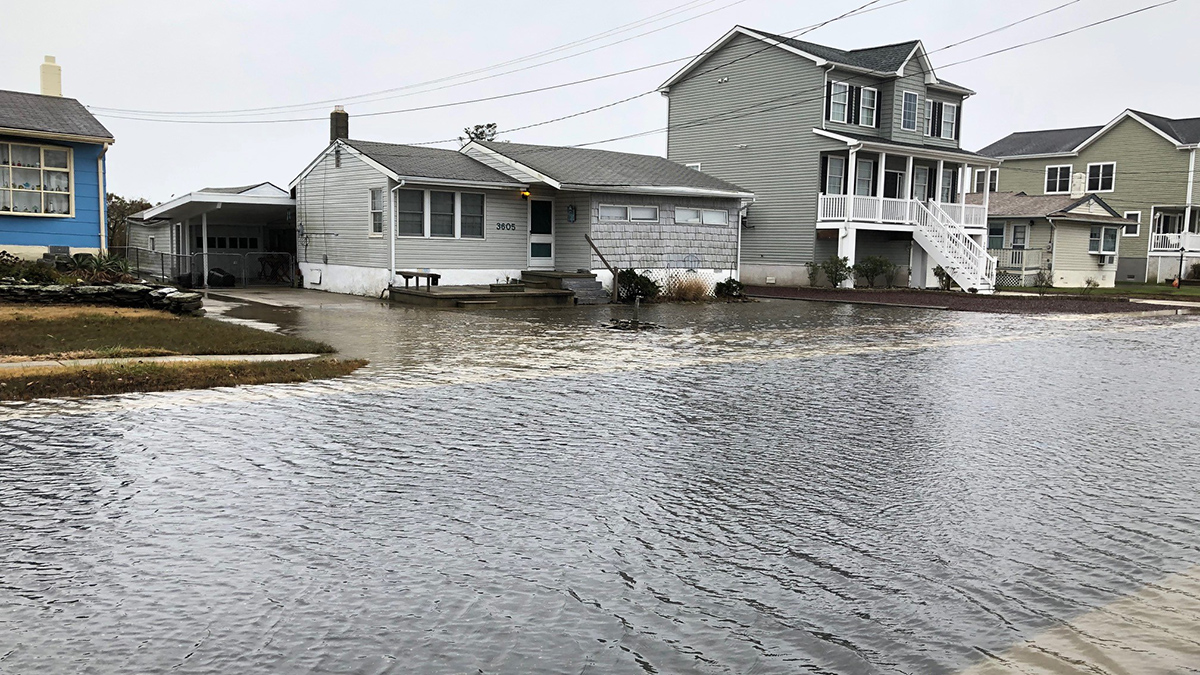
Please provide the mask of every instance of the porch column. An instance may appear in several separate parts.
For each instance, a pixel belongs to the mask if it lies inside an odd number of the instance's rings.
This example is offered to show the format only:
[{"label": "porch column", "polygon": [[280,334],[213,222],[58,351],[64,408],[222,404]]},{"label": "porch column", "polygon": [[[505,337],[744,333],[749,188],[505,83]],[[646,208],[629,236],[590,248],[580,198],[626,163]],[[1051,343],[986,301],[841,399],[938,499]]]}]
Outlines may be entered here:
[{"label": "porch column", "polygon": [[944,161],[939,159],[937,163],[935,186],[935,194],[934,201],[940,204],[941,202]]},{"label": "porch column", "polygon": [[[856,247],[857,229],[852,225],[845,225],[839,229],[838,251],[837,256],[847,258],[850,265],[856,264]],[[852,273],[850,278],[842,283],[840,287],[847,288],[854,288],[854,278]]]},{"label": "porch column", "polygon": [[972,167],[968,164],[963,164],[960,174],[965,173],[966,182],[960,179],[959,184],[960,203],[964,204],[966,203],[966,199],[965,195],[973,191],[973,176]]},{"label": "porch column", "polygon": [[201,216],[202,244],[203,272],[202,287],[208,288],[209,261],[208,248],[208,231],[207,212],[203,212]]},{"label": "porch column", "polygon": [[[993,169],[988,165],[985,169],[985,176],[984,193],[983,206],[986,214],[988,210],[990,201],[990,174]],[[986,217],[985,219],[985,227],[986,225]]]},{"label": "porch column", "polygon": [[912,186],[913,180],[914,158],[913,156],[909,155],[906,162],[905,179],[903,198],[907,200],[912,199]]},{"label": "porch column", "polygon": [[854,197],[856,189],[857,167],[857,148],[853,148],[849,151],[848,158],[848,165],[846,173],[846,221],[855,221]]},{"label": "porch column", "polygon": [[911,247],[909,281],[909,288],[923,289],[927,287],[928,254],[921,246],[914,241]]},{"label": "porch column", "polygon": [[879,164],[877,180],[879,187],[878,192],[876,196],[879,203],[879,216],[876,222],[884,222],[884,216],[883,201],[886,187],[887,163],[887,153],[881,151],[879,157]]}]

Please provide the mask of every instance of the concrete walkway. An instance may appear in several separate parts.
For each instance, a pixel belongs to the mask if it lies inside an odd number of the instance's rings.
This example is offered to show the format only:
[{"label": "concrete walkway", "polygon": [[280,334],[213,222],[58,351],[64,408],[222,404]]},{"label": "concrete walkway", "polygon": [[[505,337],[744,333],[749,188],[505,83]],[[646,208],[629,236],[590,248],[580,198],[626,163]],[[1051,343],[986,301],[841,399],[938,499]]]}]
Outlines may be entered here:
[{"label": "concrete walkway", "polygon": [[181,355],[119,358],[106,358],[10,362],[0,363],[0,370],[9,369],[42,368],[130,364],[135,363],[181,363],[204,362],[263,362],[296,361],[317,358],[320,354],[310,353],[301,353],[297,354],[252,354],[230,355]]}]

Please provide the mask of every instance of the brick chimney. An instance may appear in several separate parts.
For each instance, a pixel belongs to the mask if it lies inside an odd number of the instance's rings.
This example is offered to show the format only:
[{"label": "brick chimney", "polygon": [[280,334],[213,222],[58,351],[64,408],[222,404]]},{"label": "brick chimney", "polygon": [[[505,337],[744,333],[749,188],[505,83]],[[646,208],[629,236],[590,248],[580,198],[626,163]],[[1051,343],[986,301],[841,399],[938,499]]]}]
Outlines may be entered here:
[{"label": "brick chimney", "polygon": [[41,95],[62,97],[61,67],[57,64],[54,56],[47,55],[44,62],[40,68],[40,91]]},{"label": "brick chimney", "polygon": [[349,135],[349,115],[345,111],[343,105],[336,105],[334,110],[330,116],[330,143],[340,139],[347,139]]}]

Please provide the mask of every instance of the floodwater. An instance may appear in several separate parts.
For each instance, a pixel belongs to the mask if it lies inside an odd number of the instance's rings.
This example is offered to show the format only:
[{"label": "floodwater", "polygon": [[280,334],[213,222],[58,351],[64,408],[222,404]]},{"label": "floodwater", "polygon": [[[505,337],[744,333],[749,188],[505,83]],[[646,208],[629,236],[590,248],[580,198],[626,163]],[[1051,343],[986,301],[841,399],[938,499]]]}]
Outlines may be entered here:
[{"label": "floodwater", "polygon": [[662,331],[626,335],[597,327],[627,307],[468,314],[387,307],[374,301],[315,297],[304,309],[238,309],[230,314],[267,321],[373,361],[355,376],[329,382],[0,406],[0,673],[1200,673],[1200,415],[1200,321],[1189,317],[1022,317],[780,301],[735,305],[649,307],[641,317],[665,325]]}]

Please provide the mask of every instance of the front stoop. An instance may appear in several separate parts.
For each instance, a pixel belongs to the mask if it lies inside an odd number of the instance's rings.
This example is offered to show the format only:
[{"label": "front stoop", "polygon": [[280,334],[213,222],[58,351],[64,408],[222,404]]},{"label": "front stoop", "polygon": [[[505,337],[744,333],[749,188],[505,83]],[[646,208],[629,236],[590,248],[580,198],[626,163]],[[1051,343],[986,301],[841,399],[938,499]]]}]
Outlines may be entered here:
[{"label": "front stoop", "polygon": [[607,304],[611,298],[610,293],[604,289],[603,284],[597,280],[594,273],[584,272],[539,271],[527,270],[522,272],[522,282],[529,286],[574,291],[576,304],[591,305]]}]

